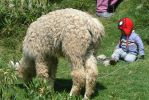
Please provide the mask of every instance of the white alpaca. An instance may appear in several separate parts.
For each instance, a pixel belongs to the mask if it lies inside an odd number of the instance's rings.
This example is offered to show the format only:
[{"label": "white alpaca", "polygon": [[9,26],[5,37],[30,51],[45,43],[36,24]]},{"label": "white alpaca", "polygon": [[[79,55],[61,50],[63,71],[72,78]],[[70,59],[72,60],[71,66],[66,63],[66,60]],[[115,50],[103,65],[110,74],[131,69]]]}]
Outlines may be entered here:
[{"label": "white alpaca", "polygon": [[37,77],[41,77],[48,80],[50,82],[54,83],[55,76],[57,68],[58,61],[58,57],[62,56],[66,58],[70,61],[72,68],[72,72],[71,72],[73,83],[72,90],[71,88],[70,95],[74,95],[79,94],[80,91],[82,87],[85,87],[85,92],[84,99],[88,99],[91,95],[93,92],[96,81],[96,79],[98,75],[97,63],[96,58],[95,59],[94,55],[96,52],[98,46],[99,40],[104,34],[104,27],[99,21],[88,14],[84,12],[77,10],[69,8],[66,9],[58,10],[54,11],[42,16],[30,25],[27,31],[23,44],[23,56],[19,63],[18,68],[17,66],[18,72],[20,77],[27,81],[31,80],[33,76],[37,75]]}]

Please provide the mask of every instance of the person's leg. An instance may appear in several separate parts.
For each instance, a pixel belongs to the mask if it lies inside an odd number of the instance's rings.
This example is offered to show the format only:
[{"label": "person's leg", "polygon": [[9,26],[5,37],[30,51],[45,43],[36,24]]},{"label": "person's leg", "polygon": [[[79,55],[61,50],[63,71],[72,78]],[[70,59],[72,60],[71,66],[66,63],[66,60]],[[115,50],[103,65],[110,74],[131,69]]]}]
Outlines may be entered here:
[{"label": "person's leg", "polygon": [[97,0],[97,4],[96,11],[97,16],[102,16],[100,17],[108,18],[112,16],[113,14],[108,12],[109,0]]},{"label": "person's leg", "polygon": [[123,0],[110,0],[109,3],[108,12],[112,12],[111,13],[115,12],[115,11],[118,6]]},{"label": "person's leg", "polygon": [[118,62],[120,58],[123,58],[128,54],[125,52],[120,48],[118,49],[116,49],[113,53],[111,57],[112,58],[109,63],[112,65],[115,65],[117,62],[117,60]]},{"label": "person's leg", "polygon": [[97,0],[97,8],[96,9],[98,10],[95,10],[99,13],[106,12],[108,8],[108,0]]},{"label": "person's leg", "polygon": [[127,54],[124,59],[124,60],[128,62],[132,62],[136,60],[136,55],[131,54]]},{"label": "person's leg", "polygon": [[125,52],[120,48],[118,49],[116,49],[113,53],[111,57],[113,59],[117,61],[121,58],[124,58],[126,56],[126,52]]},{"label": "person's leg", "polygon": [[110,0],[110,5],[112,5],[116,4],[118,0]]}]

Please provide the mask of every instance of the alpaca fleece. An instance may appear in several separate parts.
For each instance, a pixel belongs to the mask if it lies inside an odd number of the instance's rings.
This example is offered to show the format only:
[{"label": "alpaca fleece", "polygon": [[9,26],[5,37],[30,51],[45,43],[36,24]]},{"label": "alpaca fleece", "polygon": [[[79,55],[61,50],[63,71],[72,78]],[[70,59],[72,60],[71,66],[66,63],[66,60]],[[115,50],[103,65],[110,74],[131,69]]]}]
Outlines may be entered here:
[{"label": "alpaca fleece", "polygon": [[69,60],[70,62],[72,67],[72,72],[71,72],[73,84],[72,88],[70,92],[70,96],[79,94],[81,88],[85,87],[85,92],[84,99],[88,99],[91,95],[93,92],[96,81],[96,79],[98,75],[97,62],[95,58],[96,51],[99,45],[99,41],[102,36],[104,36],[104,28],[102,24],[95,18],[88,14],[82,11],[70,8],[66,8],[68,9],[63,9],[54,11],[42,16],[32,23],[31,24],[28,29],[25,38],[23,42],[23,56],[19,63],[20,63],[17,69],[18,69],[18,74],[23,80],[27,81],[31,80],[33,76],[41,77],[44,79],[48,80],[51,86],[53,87],[57,68],[58,61],[58,57],[62,56]]}]

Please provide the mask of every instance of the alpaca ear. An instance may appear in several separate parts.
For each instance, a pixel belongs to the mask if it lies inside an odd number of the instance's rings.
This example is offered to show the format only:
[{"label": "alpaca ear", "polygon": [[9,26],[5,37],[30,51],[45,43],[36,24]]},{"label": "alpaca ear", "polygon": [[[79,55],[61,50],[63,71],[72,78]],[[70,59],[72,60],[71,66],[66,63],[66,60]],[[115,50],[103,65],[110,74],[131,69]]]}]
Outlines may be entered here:
[{"label": "alpaca ear", "polygon": [[18,68],[19,66],[19,62],[16,62],[15,64],[15,68]]},{"label": "alpaca ear", "polygon": [[13,61],[10,61],[9,63],[10,67],[16,70],[19,66],[19,62],[14,63],[16,62]]},{"label": "alpaca ear", "polygon": [[15,68],[15,63],[12,61],[9,62],[10,67]]}]

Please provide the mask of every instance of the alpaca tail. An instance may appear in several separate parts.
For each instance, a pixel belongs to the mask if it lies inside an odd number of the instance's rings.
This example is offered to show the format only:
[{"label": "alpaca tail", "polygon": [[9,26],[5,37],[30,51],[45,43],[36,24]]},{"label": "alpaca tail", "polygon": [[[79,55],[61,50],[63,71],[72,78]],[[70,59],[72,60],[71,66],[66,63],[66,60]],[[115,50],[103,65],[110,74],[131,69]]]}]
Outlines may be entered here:
[{"label": "alpaca tail", "polygon": [[99,20],[95,18],[91,18],[91,19],[87,21],[87,28],[91,36],[91,40],[90,45],[91,43],[91,48],[89,48],[94,50],[94,54],[96,55],[97,54],[97,50],[99,46],[99,42],[100,44],[99,40],[101,40],[101,39],[105,34],[104,27],[101,22],[97,21]]},{"label": "alpaca tail", "polygon": [[92,39],[93,43],[99,42],[97,41],[100,40],[104,35],[105,37],[105,33],[103,24],[99,21],[97,20],[99,19],[93,18],[91,19],[93,20],[89,20],[87,24],[88,31],[89,31],[92,37]]}]

